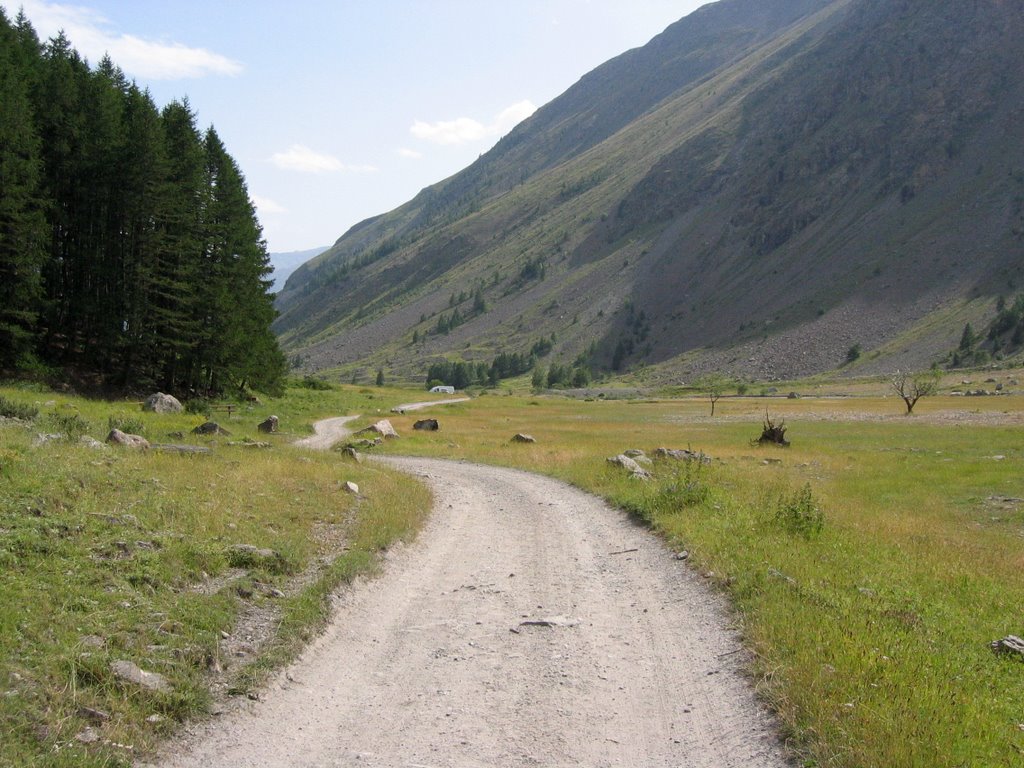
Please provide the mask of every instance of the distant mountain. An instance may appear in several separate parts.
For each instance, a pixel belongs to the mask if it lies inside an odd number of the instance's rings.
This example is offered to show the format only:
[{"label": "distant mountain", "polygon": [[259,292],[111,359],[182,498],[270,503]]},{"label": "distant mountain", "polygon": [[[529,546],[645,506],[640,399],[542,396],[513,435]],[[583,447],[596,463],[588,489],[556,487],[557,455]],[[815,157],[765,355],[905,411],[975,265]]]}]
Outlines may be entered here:
[{"label": "distant mountain", "polygon": [[276,292],[281,290],[289,277],[302,264],[327,250],[329,246],[322,247],[299,251],[271,253],[269,255],[273,272],[271,276],[273,283],[272,290]]},{"label": "distant mountain", "polygon": [[467,169],[423,191],[404,206],[352,227],[331,249],[297,269],[278,298],[280,339],[312,369],[382,369],[417,377],[437,358],[489,361],[500,352],[528,353],[540,339],[551,348],[547,361],[587,360],[594,368],[621,372],[644,368],[653,379],[676,380],[711,368],[760,379],[800,375],[837,368],[861,352],[848,370],[864,372],[926,366],[955,345],[966,321],[980,327],[994,315],[997,297],[1016,293],[1024,281],[1024,5],[995,0],[719,0],[678,21],[646,45],[601,65],[527,120]]}]

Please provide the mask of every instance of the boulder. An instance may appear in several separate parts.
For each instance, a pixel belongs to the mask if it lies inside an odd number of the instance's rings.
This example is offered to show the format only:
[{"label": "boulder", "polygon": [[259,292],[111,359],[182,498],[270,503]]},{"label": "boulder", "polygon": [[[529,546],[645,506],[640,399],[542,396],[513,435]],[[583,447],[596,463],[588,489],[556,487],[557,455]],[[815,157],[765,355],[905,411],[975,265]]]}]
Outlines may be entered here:
[{"label": "boulder", "polygon": [[264,433],[277,433],[279,420],[275,415],[271,415],[257,426],[259,432]]},{"label": "boulder", "polygon": [[101,736],[97,729],[91,726],[87,726],[84,730],[75,735],[75,739],[82,744],[92,744],[100,740]]},{"label": "boulder", "polygon": [[144,450],[150,448],[150,443],[143,437],[122,432],[120,429],[111,430],[106,439],[107,443],[124,446],[125,447],[140,450]]},{"label": "boulder", "polygon": [[351,481],[346,481],[343,485],[343,489],[348,492],[355,495],[359,495],[359,486],[355,483]]},{"label": "boulder", "polygon": [[152,444],[152,450],[169,453],[188,454],[207,454],[211,453],[211,449],[205,446],[201,446],[184,444]]},{"label": "boulder", "polygon": [[1017,636],[1010,635],[999,640],[993,641],[990,646],[995,654],[999,655],[1007,655],[1024,661],[1024,640]]},{"label": "boulder", "polygon": [[342,450],[344,451],[350,448],[354,450],[368,450],[382,444],[383,440],[380,436],[373,440],[363,439],[348,443]]},{"label": "boulder", "polygon": [[693,451],[686,449],[669,449],[662,447],[654,451],[655,457],[661,459],[670,459],[678,461],[694,461],[706,465],[711,464],[711,457],[700,451]]},{"label": "boulder", "polygon": [[140,669],[133,661],[119,660],[111,663],[111,670],[115,676],[124,681],[133,684],[150,691],[163,692],[169,691],[171,687],[166,678],[158,673],[150,672]]},{"label": "boulder", "polygon": [[107,448],[106,444],[100,442],[91,436],[83,435],[80,439],[80,444],[91,449],[98,450],[103,450]]},{"label": "boulder", "polygon": [[423,419],[415,422],[413,426],[414,430],[431,431],[437,431],[439,428],[439,422],[435,419]]},{"label": "boulder", "polygon": [[228,562],[231,567],[242,568],[247,568],[263,567],[272,572],[277,572],[283,570],[284,558],[279,552],[268,548],[261,548],[247,544],[235,544],[228,548],[226,553]]},{"label": "boulder", "polygon": [[352,446],[346,446],[340,451],[344,456],[351,459],[357,463],[361,463],[362,460],[360,455],[356,449]]},{"label": "boulder", "polygon": [[78,708],[77,713],[81,718],[95,724],[99,724],[110,720],[111,716],[108,712],[83,705]]},{"label": "boulder", "polygon": [[144,411],[148,411],[158,413],[177,413],[182,412],[183,408],[182,403],[172,396],[161,392],[157,392],[149,396],[144,402],[142,407]]},{"label": "boulder", "polygon": [[374,424],[359,431],[355,434],[375,433],[386,439],[394,439],[400,437],[390,422],[388,419],[382,419]]},{"label": "boulder", "polygon": [[511,442],[522,443],[535,443],[536,441],[534,437],[530,435],[522,433],[518,433],[511,438]]},{"label": "boulder", "polygon": [[192,434],[203,435],[220,435],[227,436],[231,434],[215,422],[211,421],[208,421],[192,429]]},{"label": "boulder", "polygon": [[607,462],[613,465],[618,466],[629,471],[631,478],[647,480],[651,478],[651,474],[640,466],[635,460],[623,454],[608,458]]}]

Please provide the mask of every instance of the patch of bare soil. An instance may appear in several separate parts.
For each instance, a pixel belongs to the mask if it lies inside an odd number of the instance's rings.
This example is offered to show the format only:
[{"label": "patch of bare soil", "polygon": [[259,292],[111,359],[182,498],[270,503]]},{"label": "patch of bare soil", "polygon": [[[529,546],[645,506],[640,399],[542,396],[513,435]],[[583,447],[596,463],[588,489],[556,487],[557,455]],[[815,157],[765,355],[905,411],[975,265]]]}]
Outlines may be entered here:
[{"label": "patch of bare soil", "polygon": [[334,622],[294,666],[282,672],[261,698],[194,730],[157,763],[165,768],[201,766],[618,766],[785,766],[772,719],[758,704],[744,671],[748,660],[723,602],[654,536],[602,502],[559,482],[512,470],[427,459],[387,459],[396,466],[421,476],[435,488],[435,512],[416,544],[392,550],[382,576],[359,583],[339,594]]}]

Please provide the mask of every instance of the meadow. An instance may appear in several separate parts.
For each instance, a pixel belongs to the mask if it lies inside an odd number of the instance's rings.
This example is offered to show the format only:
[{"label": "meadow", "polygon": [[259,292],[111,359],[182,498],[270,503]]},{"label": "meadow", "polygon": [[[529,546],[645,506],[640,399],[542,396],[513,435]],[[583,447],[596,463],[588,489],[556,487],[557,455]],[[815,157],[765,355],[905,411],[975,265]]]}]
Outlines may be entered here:
[{"label": "meadow", "polygon": [[[184,721],[220,709],[235,696],[255,695],[268,674],[295,656],[327,621],[332,591],[359,575],[373,573],[381,551],[413,535],[431,507],[430,493],[411,479],[387,469],[341,461],[340,455],[298,450],[288,444],[309,433],[312,420],[341,413],[376,413],[373,392],[292,389],[287,398],[214,416],[232,435],[204,439],[189,433],[205,416],[143,414],[138,403],[97,402],[32,388],[2,387],[4,403],[39,412],[31,423],[0,424],[0,713],[0,766],[121,766],[146,753]],[[77,440],[80,432],[102,441],[114,423],[156,442],[212,448],[204,454],[88,447]],[[112,666],[122,660],[164,677],[165,690],[152,690],[118,678]],[[282,420],[279,435],[258,434],[256,425],[272,413]],[[40,443],[38,435],[63,432],[71,437]],[[342,489],[347,480],[359,485],[358,497]]]},{"label": "meadow", "polygon": [[[32,445],[45,426],[78,416],[101,440],[112,418],[140,419],[150,440],[190,429],[201,416],[140,414],[137,404],[93,402],[28,388],[0,387],[0,397],[40,409],[32,426],[0,425],[0,716],[5,734],[0,763],[15,765],[119,765],[144,752],[184,720],[214,709],[226,693],[256,695],[267,673],[292,656],[327,618],[330,590],[375,566],[377,552],[413,535],[430,505],[427,493],[412,480],[380,468],[288,446],[318,417],[359,413],[364,424],[386,414],[403,437],[373,450],[509,465],[553,475],[605,497],[663,535],[735,608],[735,620],[753,654],[752,679],[780,717],[787,740],[802,766],[1006,766],[1020,764],[1024,750],[1024,663],[992,653],[988,643],[1009,634],[1024,635],[1024,446],[1022,397],[926,397],[909,419],[883,385],[867,383],[851,398],[822,389],[817,397],[723,397],[712,419],[708,401],[700,396],[623,400],[530,395],[523,386],[428,411],[442,427],[432,434],[411,429],[425,413],[389,414],[392,405],[427,398],[422,391],[375,388],[289,389],[287,397],[255,406],[221,422],[235,433],[201,456],[91,448],[64,440]],[[633,480],[605,459],[633,447],[651,454],[656,447],[691,448],[712,456],[710,465],[656,460],[649,482]],[[243,659],[219,657],[225,638],[256,609],[269,604],[275,632]],[[116,659],[128,659],[171,680],[169,692],[148,692],[119,681],[109,669]],[[766,411],[788,426],[789,448],[753,445]],[[254,426],[272,412],[281,418],[282,431],[263,449],[227,443],[267,439]],[[271,562],[239,562],[232,548],[238,542],[275,550]],[[345,479],[360,484],[358,498],[341,490]],[[521,431],[537,439],[532,445],[509,441]]]},{"label": "meadow", "polygon": [[[511,465],[556,476],[599,495],[640,518],[689,555],[689,563],[728,595],[755,661],[752,673],[761,693],[781,717],[790,746],[803,766],[1008,766],[1021,764],[1024,742],[1024,663],[993,654],[990,641],[1024,633],[1024,439],[1024,401],[1018,396],[975,398],[945,396],[923,399],[908,419],[900,402],[877,383],[856,398],[722,398],[712,419],[706,398],[639,401],[577,401],[488,396],[443,410],[440,432],[410,437],[394,450]],[[651,454],[656,447],[691,448],[714,457],[710,466],[657,461],[652,482],[635,481],[604,459],[633,447]],[[755,446],[767,408],[774,421],[785,420],[791,447]],[[514,444],[508,440],[517,431],[532,435],[536,444]],[[400,434],[412,434],[407,423],[395,419]]]}]

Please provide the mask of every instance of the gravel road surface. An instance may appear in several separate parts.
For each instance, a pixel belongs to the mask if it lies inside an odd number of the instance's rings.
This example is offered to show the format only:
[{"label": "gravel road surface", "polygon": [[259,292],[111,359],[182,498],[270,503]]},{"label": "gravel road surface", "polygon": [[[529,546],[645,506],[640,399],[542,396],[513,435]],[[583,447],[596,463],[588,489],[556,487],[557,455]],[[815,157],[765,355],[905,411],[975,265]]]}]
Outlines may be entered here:
[{"label": "gravel road surface", "polygon": [[561,483],[519,471],[437,460],[388,458],[387,462],[424,478],[435,489],[435,513],[415,544],[391,550],[381,576],[357,584],[338,595],[333,625],[255,701],[197,727],[167,750],[158,765],[167,768],[269,766],[368,766],[377,768],[561,766],[612,766],[712,768],[786,766],[772,720],[757,701],[741,669],[746,659],[722,601],[654,536],[602,502]]}]

